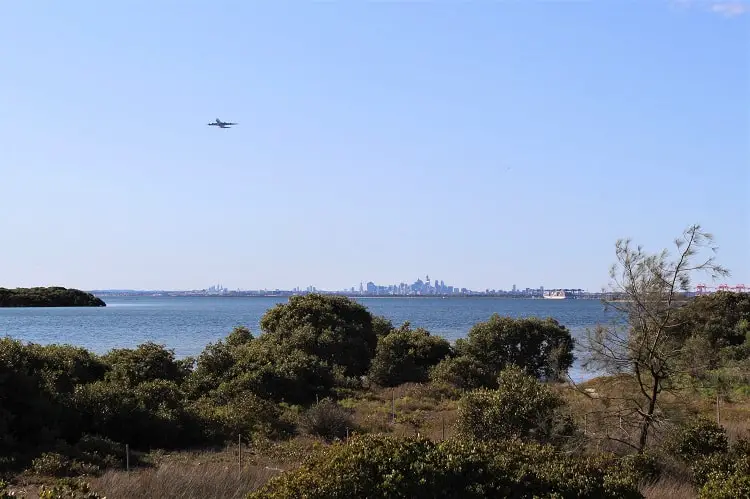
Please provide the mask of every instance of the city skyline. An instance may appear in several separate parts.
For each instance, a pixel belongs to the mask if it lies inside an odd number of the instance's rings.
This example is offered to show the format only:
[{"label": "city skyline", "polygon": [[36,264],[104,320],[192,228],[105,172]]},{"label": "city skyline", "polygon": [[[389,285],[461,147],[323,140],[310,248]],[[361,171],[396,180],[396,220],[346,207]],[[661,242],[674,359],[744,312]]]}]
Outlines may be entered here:
[{"label": "city skyline", "polygon": [[[573,286],[551,287],[540,286],[534,287],[523,287],[513,284],[510,289],[499,287],[489,287],[475,289],[447,284],[442,280],[432,279],[427,274],[424,280],[418,278],[411,284],[404,282],[388,285],[379,285],[372,281],[361,281],[359,285],[337,289],[324,289],[311,285],[303,287],[297,286],[288,289],[276,287],[246,288],[230,288],[219,283],[202,288],[184,289],[118,289],[110,288],[92,289],[88,291],[107,293],[178,293],[208,295],[255,294],[259,295],[270,294],[282,294],[286,295],[310,293],[342,294],[350,296],[461,296],[465,295],[520,296],[541,296],[547,292],[562,290],[574,294],[596,294],[613,292],[610,288],[588,289]],[[690,286],[689,291],[698,294],[703,294],[720,291],[748,292],[750,288],[744,284],[729,284],[725,282],[709,285],[703,282],[697,282]]]}]

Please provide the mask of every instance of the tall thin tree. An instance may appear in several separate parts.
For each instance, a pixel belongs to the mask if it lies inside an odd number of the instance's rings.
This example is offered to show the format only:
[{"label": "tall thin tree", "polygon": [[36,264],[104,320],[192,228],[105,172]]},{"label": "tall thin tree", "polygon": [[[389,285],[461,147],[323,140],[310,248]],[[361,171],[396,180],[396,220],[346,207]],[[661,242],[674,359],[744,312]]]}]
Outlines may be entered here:
[{"label": "tall thin tree", "polygon": [[673,259],[667,250],[654,254],[646,253],[641,246],[633,247],[630,239],[619,239],[616,244],[617,263],[613,265],[610,272],[613,299],[605,301],[606,305],[619,312],[624,322],[612,325],[600,325],[588,334],[583,343],[585,353],[584,368],[626,376],[635,387],[635,395],[620,394],[619,404],[605,405],[617,422],[619,433],[608,437],[631,446],[640,452],[645,450],[651,430],[661,422],[660,395],[682,374],[679,360],[684,342],[675,310],[684,304],[690,289],[691,277],[697,273],[707,273],[713,280],[730,272],[716,263],[712,235],[702,230],[701,225],[691,225],[675,242],[677,251]]}]

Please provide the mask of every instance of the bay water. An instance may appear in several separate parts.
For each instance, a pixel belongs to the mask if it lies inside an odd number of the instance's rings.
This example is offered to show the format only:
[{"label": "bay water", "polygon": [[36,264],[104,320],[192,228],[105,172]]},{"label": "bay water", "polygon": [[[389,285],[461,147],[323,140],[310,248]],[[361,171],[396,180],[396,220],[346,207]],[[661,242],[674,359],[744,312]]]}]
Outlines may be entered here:
[{"label": "bay water", "polygon": [[[140,297],[104,297],[107,307],[101,308],[0,308],[0,335],[41,344],[68,344],[84,347],[96,353],[104,353],[113,348],[131,348],[148,341],[156,342],[174,350],[177,357],[197,356],[206,345],[224,337],[236,326],[247,326],[256,336],[260,334],[259,322],[264,313],[276,304],[286,302],[288,298],[254,297]],[[359,297],[355,299],[375,314],[385,316],[397,325],[409,320],[413,328],[422,327],[451,341],[464,337],[475,323],[487,320],[494,313],[514,317],[553,317],[568,328],[576,339],[580,339],[588,328],[612,321],[612,314],[606,311],[599,300],[557,300],[492,298],[488,297],[454,298]],[[590,377],[576,364],[570,375],[578,380]]]}]

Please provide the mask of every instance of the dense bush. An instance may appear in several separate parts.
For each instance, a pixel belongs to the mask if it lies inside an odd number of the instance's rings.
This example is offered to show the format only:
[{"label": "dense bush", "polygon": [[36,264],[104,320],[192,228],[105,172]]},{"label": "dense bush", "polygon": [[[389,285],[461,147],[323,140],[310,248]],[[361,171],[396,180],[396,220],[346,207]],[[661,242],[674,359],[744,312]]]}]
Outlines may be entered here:
[{"label": "dense bush", "polygon": [[570,442],[577,432],[571,416],[564,412],[565,403],[561,397],[533,377],[526,374],[517,366],[510,366],[501,372],[498,378],[498,389],[479,389],[466,393],[459,403],[457,426],[458,433],[463,437],[480,440],[509,440],[536,441],[541,443],[562,444]]},{"label": "dense bush", "polygon": [[567,372],[574,360],[573,351],[574,341],[569,331],[552,318],[544,319],[530,318],[514,319],[493,314],[488,321],[476,324],[469,332],[467,338],[457,340],[455,346],[456,356],[442,361],[430,372],[430,378],[435,381],[451,383],[458,387],[469,389],[483,387],[494,388],[497,374],[509,365],[516,365],[529,374],[539,379],[558,379]]},{"label": "dense bush", "polygon": [[467,356],[459,356],[444,359],[431,369],[429,375],[430,380],[437,383],[446,383],[461,389],[474,389],[482,387],[492,387],[496,386],[496,376],[490,372],[475,359]]},{"label": "dense bush", "polygon": [[701,487],[709,482],[714,482],[707,490],[724,489],[723,482],[735,483],[734,475],[750,475],[750,440],[739,439],[727,452],[719,450],[696,456],[690,463],[693,476],[693,482]]},{"label": "dense bush", "polygon": [[552,448],[531,444],[495,444],[453,440],[437,443],[420,439],[377,436],[360,436],[352,438],[348,445],[334,445],[310,457],[303,466],[274,479],[262,489],[252,494],[249,498],[282,498],[293,497],[322,498],[397,497],[420,498],[458,497],[467,498],[501,497],[528,498],[633,498],[642,497],[634,484],[612,464],[574,458],[555,452]]},{"label": "dense bush", "polygon": [[697,459],[714,454],[722,454],[728,452],[728,440],[725,429],[713,421],[702,417],[698,417],[675,429],[666,445],[673,455],[685,462],[692,463]]},{"label": "dense bush", "polygon": [[102,361],[109,365],[110,369],[107,375],[108,381],[128,387],[134,387],[141,383],[161,380],[181,383],[191,372],[191,360],[183,361],[176,360],[174,352],[152,342],[147,342],[133,349],[114,349],[102,357]]},{"label": "dense bush", "polygon": [[687,302],[678,311],[675,322],[679,325],[679,334],[687,346],[684,350],[683,365],[697,375],[703,375],[706,370],[715,369],[728,362],[739,362],[750,359],[750,294],[746,293],[719,292],[697,297]]},{"label": "dense bush", "polygon": [[456,348],[460,354],[475,359],[491,373],[496,374],[507,366],[512,364],[520,367],[530,374],[540,379],[555,379],[567,372],[573,362],[573,339],[567,328],[551,317],[546,319],[528,318],[514,319],[493,314],[488,321],[479,323],[472,327],[466,338],[456,341]]},{"label": "dense bush", "polygon": [[300,417],[300,423],[303,429],[312,435],[321,437],[328,441],[332,441],[335,439],[344,439],[348,432],[354,431],[354,425],[350,411],[349,411],[330,399],[324,399],[307,409]]},{"label": "dense bush", "polygon": [[51,485],[42,485],[39,494],[39,499],[106,499],[97,493],[92,491],[88,483],[81,480],[76,480],[68,478],[60,480],[56,483]]},{"label": "dense bush", "polygon": [[408,382],[423,382],[428,380],[430,368],[437,364],[451,353],[451,346],[445,339],[430,335],[427,330],[420,328],[412,330],[408,322],[384,336],[379,337],[375,356],[372,362],[369,374],[369,379],[382,386],[395,386]]},{"label": "dense bush", "polygon": [[729,499],[746,498],[750,497],[750,456],[730,456],[730,458],[723,462],[723,466],[709,471],[705,474],[705,482],[700,490],[700,499]]},{"label": "dense bush", "polygon": [[283,344],[287,349],[296,349],[317,357],[330,364],[344,367],[346,374],[355,376],[366,374],[377,345],[377,337],[373,327],[373,317],[365,307],[345,297],[311,294],[290,297],[288,303],[277,305],[266,312],[261,321],[261,327],[266,334],[272,337],[275,342]]},{"label": "dense bush", "polygon": [[223,400],[234,397],[238,393],[249,391],[261,397],[276,401],[297,404],[309,404],[318,397],[325,397],[334,386],[335,370],[328,364],[318,357],[299,349],[289,350],[285,345],[277,344],[273,336],[265,335],[250,343],[238,353],[235,363],[225,380],[212,394],[218,396]]}]

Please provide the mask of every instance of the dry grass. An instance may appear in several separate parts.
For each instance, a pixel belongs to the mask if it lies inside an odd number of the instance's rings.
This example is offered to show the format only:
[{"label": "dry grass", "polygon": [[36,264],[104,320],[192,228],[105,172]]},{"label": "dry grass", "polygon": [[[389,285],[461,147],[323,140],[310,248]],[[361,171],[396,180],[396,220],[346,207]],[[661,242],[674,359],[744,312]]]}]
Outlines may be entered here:
[{"label": "dry grass", "polygon": [[[436,441],[452,435],[456,416],[457,400],[457,392],[430,384],[409,383],[393,388],[373,388],[359,395],[342,400],[341,405],[353,410],[353,419],[360,432],[393,434],[399,436],[410,436],[419,435]],[[396,418],[394,423],[393,416],[394,409]]]},{"label": "dry grass", "polygon": [[139,499],[148,497],[170,499],[186,498],[217,499],[226,499],[243,498],[250,492],[265,484],[269,479],[282,471],[263,466],[244,466],[240,473],[238,467],[218,462],[197,462],[190,464],[169,461],[154,468],[130,472],[118,471],[111,471],[91,481],[91,488],[110,499]]},{"label": "dry grass", "polygon": [[670,478],[663,478],[655,483],[642,486],[641,491],[646,499],[693,499],[698,497],[697,491],[691,483]]}]

